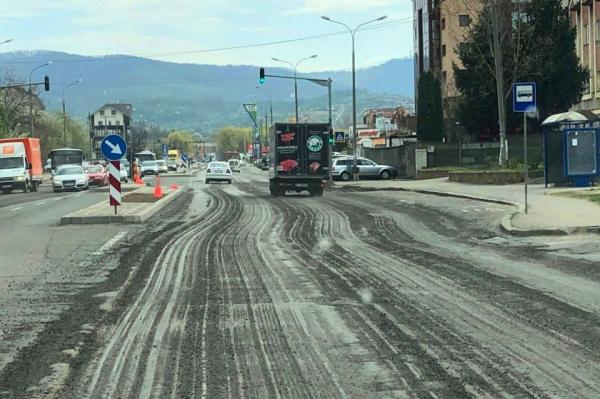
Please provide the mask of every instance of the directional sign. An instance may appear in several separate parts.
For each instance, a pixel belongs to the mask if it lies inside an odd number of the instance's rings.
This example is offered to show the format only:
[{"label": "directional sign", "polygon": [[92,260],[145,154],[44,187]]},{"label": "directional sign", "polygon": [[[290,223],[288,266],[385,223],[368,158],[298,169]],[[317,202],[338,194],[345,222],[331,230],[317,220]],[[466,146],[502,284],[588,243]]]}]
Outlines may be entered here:
[{"label": "directional sign", "polygon": [[162,151],[163,153],[167,153],[168,152],[168,148],[169,148],[168,144],[162,144]]},{"label": "directional sign", "polygon": [[513,112],[535,112],[536,106],[536,82],[520,82],[513,84]]},{"label": "directional sign", "polygon": [[102,153],[107,160],[120,160],[127,152],[127,145],[125,141],[121,136],[117,135],[108,135],[102,140],[101,145],[101,149]]},{"label": "directional sign", "polygon": [[183,154],[181,155],[181,159],[183,162],[187,162],[188,158],[189,157],[185,154]]},{"label": "directional sign", "polygon": [[115,206],[115,215],[116,213],[116,207],[121,205],[121,193],[120,170],[120,161],[111,160],[108,165],[109,175],[109,203],[111,206]]},{"label": "directional sign", "polygon": [[336,132],[335,135],[335,141],[339,143],[341,143],[345,142],[345,133],[343,132]]}]

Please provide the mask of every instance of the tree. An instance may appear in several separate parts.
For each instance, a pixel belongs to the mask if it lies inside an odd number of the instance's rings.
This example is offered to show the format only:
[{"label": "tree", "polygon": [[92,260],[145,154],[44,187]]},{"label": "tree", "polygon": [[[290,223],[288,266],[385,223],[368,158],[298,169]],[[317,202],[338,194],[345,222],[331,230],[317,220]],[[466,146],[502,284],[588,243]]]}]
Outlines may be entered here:
[{"label": "tree", "polygon": [[194,141],[192,133],[185,131],[181,130],[179,131],[174,131],[168,134],[167,139],[167,143],[170,149],[174,150],[175,149],[179,150],[182,153],[189,153],[193,151]]},{"label": "tree", "polygon": [[[26,134],[29,130],[29,105],[32,101],[35,110],[44,109],[43,105],[35,92],[30,96],[26,88],[22,87],[13,87],[11,88],[0,89],[0,137],[4,136],[8,137]],[[12,73],[6,72],[0,79],[0,86],[10,86],[22,84]],[[33,115],[36,119],[38,115],[36,111]]]},{"label": "tree", "polygon": [[247,143],[252,143],[252,132],[251,128],[247,128],[228,126],[218,130],[215,135],[216,144],[219,152],[232,151],[245,152]]},{"label": "tree", "polygon": [[512,83],[520,81],[535,81],[538,86],[538,108],[541,116],[567,109],[579,100],[588,75],[579,65],[575,51],[575,30],[570,27],[566,13],[559,0],[534,0],[530,3],[501,2],[497,0],[490,0],[480,11],[477,22],[470,31],[464,43],[457,49],[462,66],[454,66],[456,85],[462,95],[459,106],[458,116],[464,126],[470,131],[497,137],[500,141],[499,166],[505,166],[508,161],[507,130],[521,123],[520,117],[507,110],[512,110]]},{"label": "tree", "polygon": [[443,113],[440,82],[435,77],[431,71],[426,71],[420,77],[418,83],[417,116],[417,136],[420,141],[430,142],[441,141],[443,134]]}]

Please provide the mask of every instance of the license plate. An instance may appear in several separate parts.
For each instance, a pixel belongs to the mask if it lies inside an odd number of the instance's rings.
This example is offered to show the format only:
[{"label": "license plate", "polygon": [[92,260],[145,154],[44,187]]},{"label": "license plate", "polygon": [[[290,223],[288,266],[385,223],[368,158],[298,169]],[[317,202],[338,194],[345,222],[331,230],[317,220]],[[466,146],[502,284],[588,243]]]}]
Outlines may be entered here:
[{"label": "license plate", "polygon": [[4,184],[3,183],[2,188],[8,188],[12,187],[12,184]]},{"label": "license plate", "polygon": [[223,173],[223,170],[221,169],[215,169],[215,173]]},{"label": "license plate", "polygon": [[308,184],[304,183],[298,183],[300,184],[295,184],[295,187],[308,187]]},{"label": "license plate", "polygon": [[75,183],[64,183],[65,188],[66,187],[70,187],[75,186]]}]

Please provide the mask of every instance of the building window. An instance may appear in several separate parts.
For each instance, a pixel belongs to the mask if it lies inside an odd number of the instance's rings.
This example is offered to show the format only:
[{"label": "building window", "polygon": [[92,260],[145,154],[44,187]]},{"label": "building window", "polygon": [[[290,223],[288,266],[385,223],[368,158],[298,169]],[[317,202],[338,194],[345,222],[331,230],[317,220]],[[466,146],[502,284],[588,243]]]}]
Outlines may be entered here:
[{"label": "building window", "polygon": [[595,23],[595,39],[597,42],[600,41],[600,20],[596,20]]},{"label": "building window", "polygon": [[446,55],[446,45],[444,45],[446,44],[442,45],[441,52],[442,57],[445,57]]},{"label": "building window", "polygon": [[589,24],[588,26],[587,24],[583,26],[582,36],[583,34],[583,44],[585,45],[589,44],[590,40]]},{"label": "building window", "polygon": [[103,121],[98,121],[98,126],[103,126]]},{"label": "building window", "polygon": [[459,26],[462,27],[466,27],[470,25],[470,16],[468,15],[459,15]]},{"label": "building window", "polygon": [[116,110],[111,110],[111,115],[116,115]]},{"label": "building window", "polygon": [[112,126],[112,121],[108,121],[108,125],[111,126]]},{"label": "building window", "polygon": [[446,24],[446,22],[445,18],[442,18],[441,21],[441,30],[445,30]]}]

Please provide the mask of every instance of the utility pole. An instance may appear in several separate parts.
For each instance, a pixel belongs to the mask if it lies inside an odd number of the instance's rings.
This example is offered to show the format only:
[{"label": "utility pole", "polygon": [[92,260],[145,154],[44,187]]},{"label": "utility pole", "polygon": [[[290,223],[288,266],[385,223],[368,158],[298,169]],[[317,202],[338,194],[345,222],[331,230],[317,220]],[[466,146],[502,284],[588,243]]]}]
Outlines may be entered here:
[{"label": "utility pole", "polygon": [[[499,130],[500,142],[499,167],[505,167],[508,163],[508,149],[506,131],[506,108],[504,100],[504,85],[503,62],[498,19],[501,15],[498,9],[498,0],[490,0],[490,15],[492,24],[493,46],[494,66],[496,82]],[[504,23],[504,19],[500,22]]]}]

